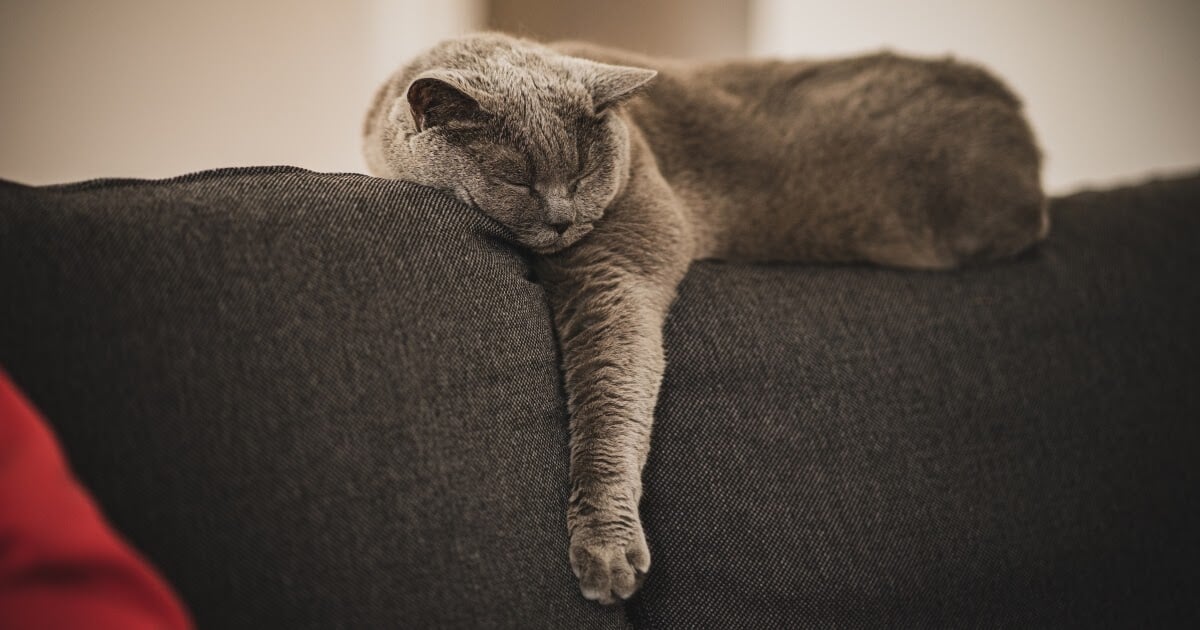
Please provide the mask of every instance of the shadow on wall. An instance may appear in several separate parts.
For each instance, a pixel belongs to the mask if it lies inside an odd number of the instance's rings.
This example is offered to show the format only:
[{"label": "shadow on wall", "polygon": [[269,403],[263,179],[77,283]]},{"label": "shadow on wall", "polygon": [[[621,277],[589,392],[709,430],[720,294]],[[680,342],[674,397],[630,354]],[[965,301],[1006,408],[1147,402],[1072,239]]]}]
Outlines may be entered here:
[{"label": "shadow on wall", "polygon": [[546,41],[565,39],[578,39],[657,56],[688,58],[715,58],[745,55],[748,50],[750,0],[609,0],[603,3],[547,0],[491,0],[487,5],[487,23],[490,28]]}]

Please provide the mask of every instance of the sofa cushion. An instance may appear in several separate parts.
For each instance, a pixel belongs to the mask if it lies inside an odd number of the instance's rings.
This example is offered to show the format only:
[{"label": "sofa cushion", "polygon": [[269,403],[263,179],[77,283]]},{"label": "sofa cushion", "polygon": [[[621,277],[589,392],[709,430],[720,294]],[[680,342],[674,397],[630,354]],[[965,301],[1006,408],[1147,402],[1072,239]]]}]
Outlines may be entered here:
[{"label": "sofa cushion", "polygon": [[696,264],[666,324],[668,364],[642,506],[654,559],[648,582],[624,611],[583,601],[565,560],[566,431],[553,337],[541,291],[496,224],[448,198],[408,183],[281,168],[220,170],[158,182],[112,180],[38,189],[0,185],[0,360],[55,424],[77,469],[115,523],[173,579],[203,627],[439,626],[602,627],[651,627],[768,627],[822,625],[1150,625],[1196,621],[1200,475],[1200,364],[1195,322],[1200,320],[1200,177],[1055,200],[1051,241],[1018,260],[950,273],[915,273],[856,266]]},{"label": "sofa cushion", "polygon": [[200,627],[622,627],[624,613],[582,600],[566,558],[567,441],[552,332],[543,296],[520,254],[499,240],[499,225],[444,196],[411,184],[353,175],[323,175],[292,168],[218,170],[162,181],[100,181],[38,189],[0,185],[0,361],[53,423],[80,478],[92,489],[113,523],[157,564],[186,600]]},{"label": "sofa cushion", "polygon": [[642,507],[655,566],[630,615],[638,627],[1197,627],[1200,612],[1200,335],[1200,177],[1056,199],[1052,205],[1054,226],[1048,242],[1016,260],[958,271],[917,273],[868,267],[698,265],[688,274],[666,326],[667,365]]}]

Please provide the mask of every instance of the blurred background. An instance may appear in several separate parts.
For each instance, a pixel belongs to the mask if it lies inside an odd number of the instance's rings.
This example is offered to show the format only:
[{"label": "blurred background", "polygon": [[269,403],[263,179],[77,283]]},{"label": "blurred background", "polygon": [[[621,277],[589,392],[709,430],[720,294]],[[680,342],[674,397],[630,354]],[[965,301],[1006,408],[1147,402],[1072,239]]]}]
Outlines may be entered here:
[{"label": "blurred background", "polygon": [[482,28],[502,29],[543,39],[578,38],[670,57],[714,58],[738,55],[821,57],[885,48],[923,55],[951,54],[984,63],[1003,76],[1023,97],[1047,155],[1045,180],[1052,193],[1200,167],[1200,3],[1196,0],[1028,0],[888,2],[883,0],[802,1],[798,0],[462,0],[212,0],[205,2],[130,0],[11,0],[0,3],[0,177],[36,185],[101,177],[166,177],[212,167],[286,163],[320,171],[363,172],[359,136],[363,115],[375,87],[405,59],[442,38]]}]

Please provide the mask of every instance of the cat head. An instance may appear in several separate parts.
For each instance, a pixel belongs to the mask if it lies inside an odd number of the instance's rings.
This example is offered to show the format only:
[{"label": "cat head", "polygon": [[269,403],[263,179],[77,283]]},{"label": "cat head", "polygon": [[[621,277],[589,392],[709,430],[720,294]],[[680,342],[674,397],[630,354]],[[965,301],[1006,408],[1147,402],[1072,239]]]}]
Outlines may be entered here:
[{"label": "cat head", "polygon": [[629,131],[617,107],[648,84],[656,73],[647,69],[610,65],[568,56],[531,42],[497,34],[480,34],[443,42],[398,71],[380,91],[367,121],[365,154],[373,175],[406,179],[448,191],[507,226],[525,247],[548,254],[570,246],[589,232],[622,187],[629,171]]}]

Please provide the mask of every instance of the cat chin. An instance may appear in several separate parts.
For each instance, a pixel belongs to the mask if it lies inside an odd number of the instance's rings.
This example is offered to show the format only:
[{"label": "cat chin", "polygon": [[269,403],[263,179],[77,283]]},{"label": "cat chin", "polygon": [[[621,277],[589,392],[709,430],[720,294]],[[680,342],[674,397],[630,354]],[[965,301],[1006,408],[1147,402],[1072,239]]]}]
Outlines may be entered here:
[{"label": "cat chin", "polygon": [[548,244],[544,244],[540,245],[526,242],[525,245],[531,250],[536,253],[545,255],[557,253],[565,249],[574,243],[578,239],[560,239]]},{"label": "cat chin", "polygon": [[530,242],[525,242],[526,246],[533,251],[538,254],[546,255],[558,253],[570,247],[578,242],[592,230],[592,224],[576,224],[576,226],[560,237],[547,244],[537,244]]},{"label": "cat chin", "polygon": [[548,255],[558,253],[570,247],[579,241],[581,238],[573,238],[569,239],[561,239],[550,244],[541,246],[529,244],[528,247],[537,254]]},{"label": "cat chin", "polygon": [[551,255],[562,251],[574,243],[572,242],[562,244],[556,244],[549,246],[528,246],[535,253],[541,255]]}]

